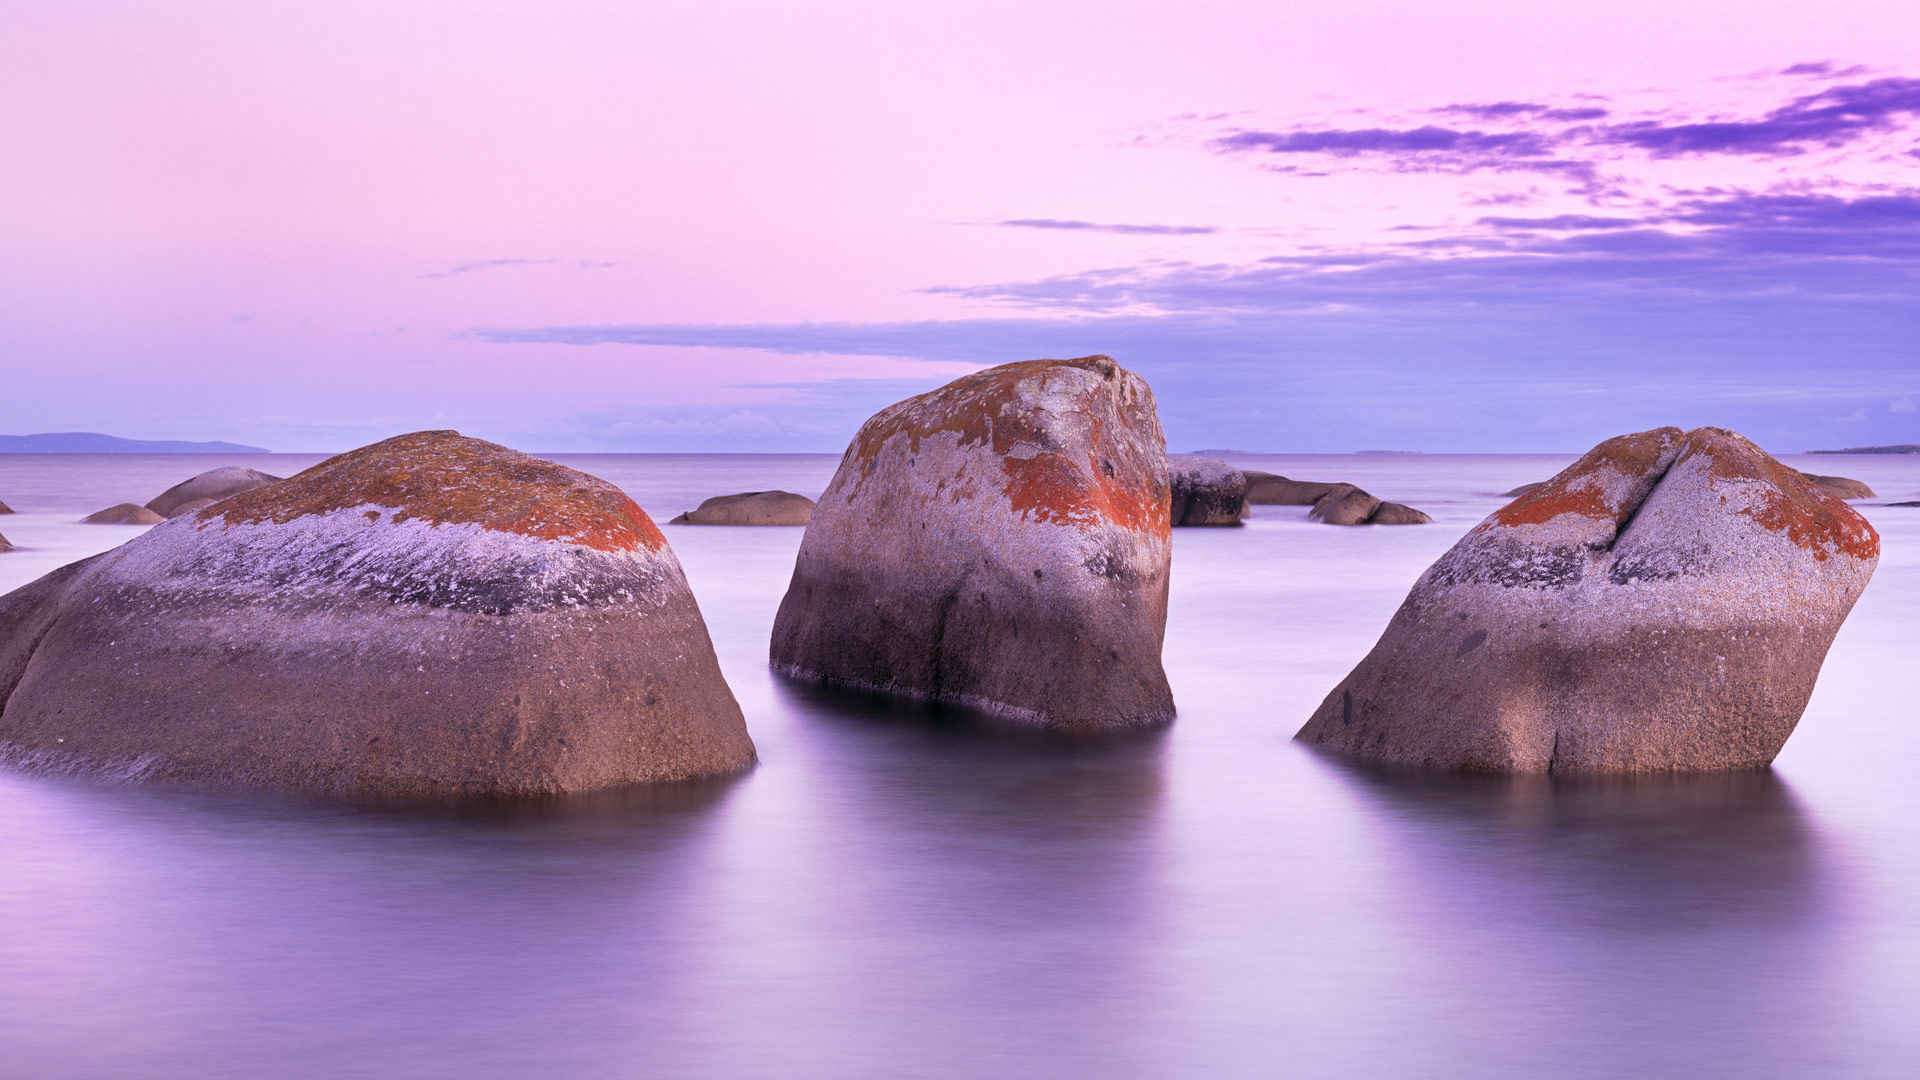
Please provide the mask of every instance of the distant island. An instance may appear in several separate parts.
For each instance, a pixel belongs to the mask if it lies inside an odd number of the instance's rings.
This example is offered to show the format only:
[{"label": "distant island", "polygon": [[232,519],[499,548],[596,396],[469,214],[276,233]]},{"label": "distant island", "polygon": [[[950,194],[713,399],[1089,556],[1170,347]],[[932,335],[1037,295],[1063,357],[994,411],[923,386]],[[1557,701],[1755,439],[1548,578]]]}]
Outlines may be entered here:
[{"label": "distant island", "polygon": [[1809,450],[1809,454],[1920,454],[1920,444],[1900,444],[1894,445],[1818,450]]},{"label": "distant island", "polygon": [[200,442],[168,440],[138,440],[91,432],[61,432],[23,435],[0,435],[0,453],[96,453],[203,454],[266,454],[272,452],[264,448],[219,441]]}]

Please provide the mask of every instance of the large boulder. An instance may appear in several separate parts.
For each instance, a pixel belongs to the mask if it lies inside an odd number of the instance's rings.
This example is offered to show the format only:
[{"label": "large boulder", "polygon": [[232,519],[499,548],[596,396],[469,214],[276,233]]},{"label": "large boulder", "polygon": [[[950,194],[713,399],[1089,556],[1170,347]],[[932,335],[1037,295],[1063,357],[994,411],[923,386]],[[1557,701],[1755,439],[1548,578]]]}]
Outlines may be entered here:
[{"label": "large boulder", "polygon": [[1170,496],[1170,521],[1175,526],[1238,526],[1247,513],[1245,474],[1221,461],[1185,455],[1168,457]]},{"label": "large boulder", "polygon": [[201,473],[170,488],[146,504],[147,508],[164,518],[176,516],[183,504],[193,500],[205,499],[218,500],[276,482],[282,478],[255,469],[238,466],[225,466]]},{"label": "large boulder", "polygon": [[330,459],[294,477],[164,523],[108,553],[70,565],[0,599],[0,756],[29,765],[191,784],[375,797],[541,796],[725,773],[750,765],[755,753],[676,558],[649,518],[611,483],[491,444],[442,431],[407,434]]},{"label": "large boulder", "polygon": [[814,505],[812,500],[794,493],[776,490],[717,496],[706,499],[695,510],[684,512],[670,520],[671,524],[734,526],[804,526],[810,521]]},{"label": "large boulder", "polygon": [[1873,498],[1877,495],[1870,486],[1863,482],[1852,478],[1802,473],[1803,477],[1833,497],[1844,500]]},{"label": "large boulder", "polygon": [[1528,494],[1544,486],[1546,481],[1522,484],[1501,494],[1503,498],[1513,498]]},{"label": "large boulder", "polygon": [[96,512],[81,519],[82,523],[93,524],[134,525],[150,525],[159,523],[165,519],[159,514],[145,507],[130,503],[121,503]]},{"label": "large boulder", "polygon": [[14,550],[13,545],[7,540],[3,534],[0,534],[0,552],[6,552]]},{"label": "large boulder", "polygon": [[1281,475],[1255,470],[1246,470],[1246,499],[1249,504],[1272,505],[1298,505],[1311,506],[1334,488],[1336,484],[1292,480]]},{"label": "large boulder", "polygon": [[1865,519],[1732,431],[1663,428],[1608,440],[1535,491],[1494,512],[1423,574],[1373,650],[1326,699],[1297,737],[1340,753],[1396,764],[1494,772],[1639,773],[1755,768],[1771,762],[1799,719],[1831,641],[1876,566],[1879,538]]},{"label": "large boulder", "polygon": [[0,515],[12,514],[15,512],[8,506],[4,502],[0,502]]},{"label": "large boulder", "polygon": [[988,369],[884,409],[864,423],[816,506],[773,628],[770,656],[777,671],[834,685],[974,707],[1020,722],[1081,730],[1169,721],[1174,707],[1161,662],[1171,550],[1168,470],[1154,399],[1146,382],[1104,356],[1010,364]]}]

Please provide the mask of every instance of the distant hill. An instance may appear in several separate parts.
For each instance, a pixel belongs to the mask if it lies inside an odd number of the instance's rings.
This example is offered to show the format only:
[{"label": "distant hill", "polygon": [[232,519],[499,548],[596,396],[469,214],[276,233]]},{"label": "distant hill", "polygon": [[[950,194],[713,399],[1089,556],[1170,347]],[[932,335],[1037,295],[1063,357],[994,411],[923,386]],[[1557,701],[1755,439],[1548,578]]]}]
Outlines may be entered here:
[{"label": "distant hill", "polygon": [[218,441],[202,442],[162,440],[137,440],[90,432],[63,432],[23,435],[0,435],[0,453],[97,453],[264,454],[272,452],[259,447]]},{"label": "distant hill", "polygon": [[1892,445],[1850,448],[1834,450],[1809,450],[1809,454],[1920,454],[1920,444],[1899,444]]}]

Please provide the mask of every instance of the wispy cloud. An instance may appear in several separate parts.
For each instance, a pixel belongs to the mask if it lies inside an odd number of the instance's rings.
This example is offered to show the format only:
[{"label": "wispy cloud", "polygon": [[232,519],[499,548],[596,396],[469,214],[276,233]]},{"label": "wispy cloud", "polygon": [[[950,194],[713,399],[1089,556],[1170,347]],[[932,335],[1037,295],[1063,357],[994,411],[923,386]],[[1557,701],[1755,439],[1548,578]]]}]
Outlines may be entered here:
[{"label": "wispy cloud", "polygon": [[[559,265],[566,261],[555,258],[539,258],[510,257],[476,260],[457,264],[445,270],[420,274],[423,279],[441,279],[488,270],[505,268]],[[605,269],[619,266],[619,261],[582,259],[571,261],[571,265],[579,269]]]},{"label": "wispy cloud", "polygon": [[1005,219],[996,223],[1003,227],[1050,230],[1097,232],[1125,235],[1151,235],[1168,236],[1213,234],[1221,231],[1215,226],[1201,226],[1154,224],[1104,223],[1065,219],[1037,218]]}]

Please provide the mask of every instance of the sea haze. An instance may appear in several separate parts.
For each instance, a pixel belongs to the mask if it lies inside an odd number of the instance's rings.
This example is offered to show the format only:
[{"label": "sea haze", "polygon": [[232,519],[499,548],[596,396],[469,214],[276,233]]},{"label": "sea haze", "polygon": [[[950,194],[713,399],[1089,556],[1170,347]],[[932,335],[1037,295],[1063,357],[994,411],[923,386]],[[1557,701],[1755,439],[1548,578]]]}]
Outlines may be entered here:
[{"label": "sea haze", "polygon": [[[1236,456],[1295,478],[1350,481],[1433,514],[1431,526],[1344,529],[1307,523],[1303,507],[1261,507],[1244,529],[1177,529],[1166,659],[1180,718],[1163,733],[1075,742],[983,728],[962,717],[796,687],[768,673],[765,648],[802,531],[667,526],[763,760],[741,779],[508,811],[428,814],[126,788],[0,771],[0,1071],[19,1075],[372,1076],[1352,1076],[1555,1075],[1906,1076],[1920,1049],[1909,1005],[1920,996],[1920,733],[1912,616],[1920,597],[1920,511],[1876,504],[1920,497],[1920,456],[1788,456],[1798,468],[1864,478],[1881,498],[1857,505],[1884,537],[1880,569],[1834,646],[1801,726],[1771,772],[1625,785],[1379,775],[1315,756],[1289,737],[1375,640],[1419,572],[1516,485],[1548,477],[1571,456]],[[316,456],[10,456],[0,459],[0,529],[22,550],[0,556],[0,591],[134,536],[137,529],[73,523],[103,505],[144,500],[205,467],[241,463],[285,476]],[[772,487],[817,494],[837,456],[562,456],[561,461],[620,483],[660,522],[710,495]]]}]

